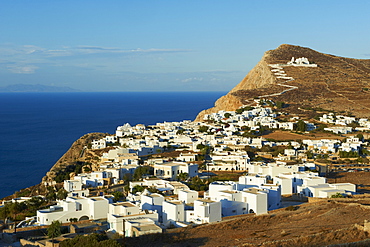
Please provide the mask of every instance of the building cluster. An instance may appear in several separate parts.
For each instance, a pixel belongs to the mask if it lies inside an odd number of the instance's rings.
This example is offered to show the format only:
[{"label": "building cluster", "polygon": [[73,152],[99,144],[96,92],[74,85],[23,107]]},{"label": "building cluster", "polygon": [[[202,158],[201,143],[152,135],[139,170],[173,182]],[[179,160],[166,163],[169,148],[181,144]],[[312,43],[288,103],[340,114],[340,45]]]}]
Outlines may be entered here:
[{"label": "building cluster", "polygon": [[317,67],[317,64],[311,63],[309,62],[308,58],[304,57],[294,59],[296,58],[292,57],[291,59],[292,60],[287,63],[287,64],[293,66],[298,66],[313,67]]},{"label": "building cluster", "polygon": [[[200,123],[188,121],[159,123],[151,126],[138,125],[134,126],[127,124],[118,127],[115,134],[92,142],[91,149],[100,149],[111,146],[109,150],[103,153],[98,162],[99,170],[76,174],[73,178],[64,181],[64,188],[69,196],[48,209],[38,210],[36,220],[38,225],[49,225],[55,220],[66,222],[87,219],[91,220],[106,219],[108,223],[108,230],[129,236],[139,236],[143,234],[162,232],[164,228],[185,226],[192,223],[199,224],[221,221],[223,217],[250,213],[261,214],[282,207],[282,195],[298,194],[302,196],[326,198],[336,194],[348,194],[357,192],[355,185],[347,183],[327,184],[326,179],[314,172],[315,164],[307,161],[307,152],[326,154],[341,151],[360,151],[364,143],[356,137],[349,138],[344,142],[337,140],[312,140],[277,142],[258,137],[247,137],[242,134],[250,130],[258,131],[262,126],[292,130],[297,117],[288,122],[276,121],[277,114],[267,107],[258,106],[249,110],[233,112],[223,111],[205,116],[205,123]],[[132,176],[142,164],[153,167],[154,177],[147,177],[129,183],[130,192],[124,202],[113,202],[112,196],[90,196],[89,188],[122,183],[126,175]],[[181,176],[187,181],[192,178],[200,175],[198,161],[200,156],[205,165],[201,170],[210,172],[215,171],[246,171],[245,175],[239,177],[239,181],[216,181],[209,183],[209,188],[200,198],[198,191],[190,190],[186,183],[178,181]],[[281,146],[286,147],[283,153],[274,158],[275,162],[252,162],[245,147],[257,148]],[[165,150],[180,150],[176,156],[168,157],[159,155]],[[310,123],[306,123],[306,128],[316,128]],[[144,191],[135,189],[139,187],[144,188]],[[339,119],[349,122],[345,117]],[[269,155],[261,152],[257,155]],[[330,114],[324,119],[331,119]],[[203,152],[208,148],[211,152]]]},{"label": "building cluster", "polygon": [[[191,223],[200,224],[221,221],[222,217],[252,213],[259,214],[264,214],[271,210],[277,209],[282,206],[281,196],[296,193],[306,196],[327,198],[338,193],[356,193],[355,184],[343,183],[327,184],[325,178],[320,176],[315,172],[307,171],[307,167],[303,164],[290,165],[282,161],[274,163],[247,163],[249,173],[239,177],[239,181],[216,181],[209,184],[209,188],[201,199],[197,191],[190,190],[188,186],[180,182],[167,180],[156,177],[143,179],[142,181],[130,182],[131,192],[137,185],[157,190],[163,193],[150,193],[147,188],[142,192],[130,193],[127,197],[125,202],[113,202],[111,196],[90,197],[84,196],[72,196],[58,202],[58,204],[37,212],[37,223],[43,225],[48,225],[54,220],[58,220],[64,223],[76,219],[80,220],[87,219],[93,220],[102,219],[108,219],[108,230],[129,236],[139,236],[144,234],[161,232],[164,228],[186,226]],[[66,190],[81,190],[81,183],[65,181],[64,186]],[[171,197],[165,196],[168,191]]]},{"label": "building cluster", "polygon": [[279,122],[276,118],[277,114],[273,112],[271,108],[259,107],[249,110],[244,111],[241,113],[237,113],[234,111],[220,111],[216,113],[208,114],[204,115],[204,120],[212,120],[218,122],[222,121],[228,124],[225,134],[229,134],[229,135],[243,127],[247,127],[253,130],[258,130],[261,126],[265,126],[269,128],[280,129],[293,130],[294,124],[296,122],[287,121],[289,122]]},{"label": "building cluster", "polygon": [[328,113],[330,114],[325,114],[318,120],[321,122],[331,124],[335,126],[328,127],[323,130],[334,132],[332,133],[341,134],[347,134],[356,131],[370,131],[370,122],[368,119],[364,118],[359,118],[351,117],[340,115],[336,115],[333,113]]}]

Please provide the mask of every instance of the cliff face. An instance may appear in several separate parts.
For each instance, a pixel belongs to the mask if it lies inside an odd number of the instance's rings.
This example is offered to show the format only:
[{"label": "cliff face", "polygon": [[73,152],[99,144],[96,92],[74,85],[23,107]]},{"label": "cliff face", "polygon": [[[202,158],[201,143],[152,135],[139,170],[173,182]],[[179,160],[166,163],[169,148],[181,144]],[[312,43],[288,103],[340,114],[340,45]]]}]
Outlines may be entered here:
[{"label": "cliff face", "polygon": [[230,91],[230,94],[240,90],[246,90],[260,88],[268,85],[276,83],[276,79],[271,71],[271,69],[268,65],[267,59],[269,56],[269,52],[266,52],[262,58],[259,62],[247,75],[241,82]]},{"label": "cliff face", "polygon": [[92,140],[100,139],[106,136],[108,134],[100,133],[90,133],[83,136],[74,142],[67,152],[60,158],[46,174],[42,179],[42,184],[47,184],[51,185],[55,183],[55,179],[59,173],[63,173],[69,170],[73,170],[78,162],[82,163],[86,161],[85,148],[90,144]]},{"label": "cliff face", "polygon": [[204,110],[197,115],[195,121],[202,121],[205,114],[209,114],[217,112],[221,110],[232,111],[236,110],[244,103],[242,99],[234,94],[236,92],[240,90],[247,90],[259,88],[264,87],[268,85],[275,84],[276,80],[268,65],[269,51],[264,54],[264,55],[258,64],[247,74],[245,78],[226,95],[217,100],[214,107],[209,109]]},{"label": "cliff face", "polygon": [[[358,117],[370,117],[370,60],[348,58],[331,55],[318,52],[309,48],[284,44],[277,48],[266,52],[258,64],[249,72],[245,78],[226,95],[217,100],[214,107],[203,111],[199,113],[195,121],[202,121],[205,114],[215,113],[221,110],[233,111],[243,105],[253,104],[253,99],[261,97],[275,101],[282,101],[287,103],[296,110],[302,108],[312,108],[340,112]],[[292,57],[297,58],[306,57],[310,63],[314,63],[318,67],[292,66],[287,64]],[[279,64],[281,68],[279,72],[269,65]],[[285,76],[293,79],[285,79],[277,74],[282,72]]]},{"label": "cliff face", "polygon": [[237,97],[229,93],[227,95],[223,96],[220,98],[215,102],[215,106],[212,108],[201,111],[196,118],[195,121],[202,121],[204,116],[207,114],[209,114],[220,111],[221,110],[232,111],[238,108],[243,105],[241,100]]}]

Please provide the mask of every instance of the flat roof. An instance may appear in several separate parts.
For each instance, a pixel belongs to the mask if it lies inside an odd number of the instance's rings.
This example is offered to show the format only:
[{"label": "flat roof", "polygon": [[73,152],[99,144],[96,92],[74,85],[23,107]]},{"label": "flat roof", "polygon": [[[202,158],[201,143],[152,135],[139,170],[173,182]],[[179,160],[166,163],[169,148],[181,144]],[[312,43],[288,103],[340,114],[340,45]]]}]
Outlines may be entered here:
[{"label": "flat roof", "polygon": [[198,199],[198,201],[209,203],[214,202],[216,202],[210,199]]},{"label": "flat roof", "polygon": [[147,196],[154,197],[161,197],[161,195],[157,194],[151,194]]},{"label": "flat roof", "polygon": [[177,205],[182,205],[182,202],[180,201],[166,201],[166,202]]},{"label": "flat roof", "polygon": [[148,225],[133,226],[133,228],[137,229],[139,231],[143,231],[143,232],[147,231],[156,230],[162,230],[162,228],[154,224],[146,224]]},{"label": "flat roof", "polygon": [[318,185],[312,185],[307,187],[318,188],[334,188],[332,187],[328,184],[320,184]]},{"label": "flat roof", "polygon": [[144,180],[148,181],[149,180],[163,180],[159,178],[145,178]]},{"label": "flat roof", "polygon": [[113,203],[113,205],[117,206],[132,207],[138,207],[132,203],[128,202],[120,202],[118,203]]},{"label": "flat roof", "polygon": [[237,192],[237,191],[223,190],[224,191],[219,191],[222,192],[232,194],[238,193]]},{"label": "flat roof", "polygon": [[105,200],[105,198],[99,197],[90,197],[92,198],[88,198],[94,201],[103,200]]}]

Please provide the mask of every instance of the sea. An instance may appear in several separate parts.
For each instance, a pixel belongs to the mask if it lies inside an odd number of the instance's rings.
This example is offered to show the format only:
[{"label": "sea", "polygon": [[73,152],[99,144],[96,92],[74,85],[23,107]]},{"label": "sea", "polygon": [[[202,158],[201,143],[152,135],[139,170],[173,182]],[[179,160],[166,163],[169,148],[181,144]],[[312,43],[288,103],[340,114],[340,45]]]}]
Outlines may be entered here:
[{"label": "sea", "polygon": [[72,93],[0,93],[0,198],[10,195],[19,190],[40,183],[42,178],[54,164],[70,147],[74,141],[87,133],[100,132],[114,134],[117,127],[126,123],[133,125],[140,124],[150,125],[155,123],[188,120],[193,120],[201,110],[212,107],[217,99],[228,92],[110,92],[88,93],[74,92]]}]

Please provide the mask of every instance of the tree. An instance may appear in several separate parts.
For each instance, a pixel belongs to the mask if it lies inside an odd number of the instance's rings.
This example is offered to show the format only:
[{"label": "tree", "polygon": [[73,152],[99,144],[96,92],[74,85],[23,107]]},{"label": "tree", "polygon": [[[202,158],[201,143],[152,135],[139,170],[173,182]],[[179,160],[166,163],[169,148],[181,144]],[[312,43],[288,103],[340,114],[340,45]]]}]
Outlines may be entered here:
[{"label": "tree", "polygon": [[358,138],[360,138],[358,139],[362,141],[364,138],[363,134],[360,133],[355,136]]},{"label": "tree", "polygon": [[229,118],[232,114],[228,113],[225,113],[224,116],[225,118]]},{"label": "tree", "polygon": [[48,186],[50,187],[47,187],[48,193],[47,191],[46,198],[47,200],[52,201],[56,199],[56,194],[54,188],[52,186]]},{"label": "tree", "polygon": [[14,216],[13,217],[14,222],[16,219],[16,215],[21,212],[22,208],[21,206],[23,206],[20,203],[16,202],[14,203],[10,203],[9,209],[10,213]]},{"label": "tree", "polygon": [[279,108],[277,109],[284,108],[285,104],[285,103],[281,101],[277,101],[276,103],[276,107]]},{"label": "tree", "polygon": [[53,221],[49,227],[47,229],[47,233],[48,237],[53,239],[61,235],[61,222],[59,221]]},{"label": "tree", "polygon": [[201,144],[197,144],[196,148],[200,150],[204,148],[205,146],[206,148],[206,145],[199,143]]},{"label": "tree", "polygon": [[135,185],[137,186],[134,186],[132,190],[132,194],[135,194],[136,192],[140,192],[144,191],[144,187],[139,185]]},{"label": "tree", "polygon": [[66,198],[68,194],[68,192],[63,188],[61,188],[57,193],[56,195],[57,199],[62,200]]},{"label": "tree", "polygon": [[331,195],[331,198],[344,198],[345,196],[341,193],[338,192],[338,193]]},{"label": "tree", "polygon": [[207,132],[209,128],[210,127],[206,126],[202,125],[204,126],[200,126],[198,130],[198,131],[204,133],[202,132]]},{"label": "tree", "polygon": [[314,155],[312,151],[308,151],[304,154],[306,154],[308,159],[313,159],[314,157]]},{"label": "tree", "polygon": [[299,120],[296,125],[296,127],[297,125],[296,130],[300,132],[305,132],[306,130],[306,124],[303,120]]},{"label": "tree", "polygon": [[188,177],[188,173],[184,173],[182,172],[177,176],[177,180],[182,181],[186,181],[186,180]]},{"label": "tree", "polygon": [[116,191],[111,194],[115,197],[113,198],[114,202],[115,202],[119,201],[122,197],[123,199],[124,194],[120,191]]},{"label": "tree", "polygon": [[[143,176],[144,175],[150,175],[151,171],[153,170],[152,167],[148,166],[140,166],[136,168],[133,176],[136,181],[141,179]],[[153,175],[152,173],[151,175]]]},{"label": "tree", "polygon": [[0,208],[0,219],[4,219],[4,220],[8,217],[9,217],[11,213],[10,212],[9,206],[8,205],[10,204],[5,204],[5,206],[1,207]]},{"label": "tree", "polygon": [[181,135],[186,131],[184,129],[180,129],[179,130],[178,129],[176,133],[177,135]]}]

